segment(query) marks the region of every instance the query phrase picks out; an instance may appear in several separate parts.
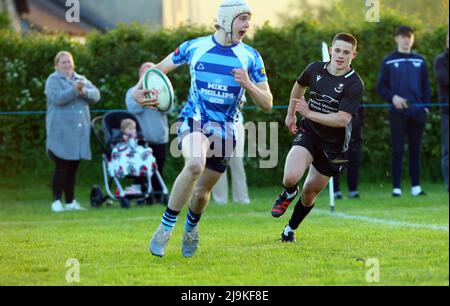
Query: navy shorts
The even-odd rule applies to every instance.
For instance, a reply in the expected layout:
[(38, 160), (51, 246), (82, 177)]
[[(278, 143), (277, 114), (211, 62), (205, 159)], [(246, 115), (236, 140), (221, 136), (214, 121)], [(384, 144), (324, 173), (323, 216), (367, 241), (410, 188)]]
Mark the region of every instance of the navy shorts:
[(332, 177), (339, 174), (343, 172), (347, 165), (348, 161), (346, 152), (337, 152), (330, 150), (324, 149), (326, 146), (314, 140), (313, 136), (308, 133), (304, 131), (300, 130), (295, 139), (292, 146), (301, 146), (305, 148), (309, 151), (313, 158), (313, 162), (312, 164), (319, 173), (328, 177)]
[(199, 132), (206, 136), (210, 142), (210, 147), (207, 153), (206, 164), (206, 168), (220, 173), (224, 173), (228, 167), (230, 158), (233, 154), (236, 145), (235, 132), (229, 131), (225, 134), (229, 137), (224, 137), (217, 132), (220, 128), (221, 124), (219, 123), (216, 124), (209, 121), (201, 123), (190, 118), (179, 118), (178, 139), (178, 146), (181, 151), (182, 147), (182, 141), (184, 137), (194, 132)]

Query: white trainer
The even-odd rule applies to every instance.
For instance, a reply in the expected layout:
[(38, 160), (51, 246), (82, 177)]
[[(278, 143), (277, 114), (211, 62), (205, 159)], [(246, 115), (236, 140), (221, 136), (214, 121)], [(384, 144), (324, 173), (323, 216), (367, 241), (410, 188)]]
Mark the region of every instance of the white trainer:
[(57, 213), (65, 211), (64, 210), (64, 209), (63, 205), (60, 200), (57, 200), (53, 202), (51, 208), (52, 211)]
[(65, 205), (65, 211), (86, 211), (86, 208), (83, 208), (75, 199), (72, 203), (68, 204)]

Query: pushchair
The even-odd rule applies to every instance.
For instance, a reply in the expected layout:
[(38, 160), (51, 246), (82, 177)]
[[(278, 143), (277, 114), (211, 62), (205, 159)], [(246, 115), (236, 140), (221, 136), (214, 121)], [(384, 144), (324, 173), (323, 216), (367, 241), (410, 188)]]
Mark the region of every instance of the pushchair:
[[(101, 207), (105, 201), (111, 200), (119, 202), (121, 207), (128, 208), (131, 206), (131, 200), (136, 200), (138, 205), (151, 204), (155, 203), (155, 196), (159, 194), (162, 204), (167, 205), (169, 196), (168, 189), (158, 170), (155, 158), (151, 155), (147, 160), (148, 164), (144, 171), (120, 177), (111, 171), (112, 159), (112, 153), (115, 145), (114, 141), (120, 133), (120, 125), (123, 119), (130, 119), (135, 120), (138, 137), (138, 145), (147, 146), (142, 136), (142, 130), (136, 117), (131, 113), (124, 111), (112, 111), (100, 116), (95, 117), (91, 122), (91, 128), (102, 149), (102, 166), (104, 183), (107, 195), (103, 196), (100, 185), (93, 185), (91, 192), (91, 207)], [(143, 183), (138, 190), (132, 185), (124, 188), (119, 180), (123, 179), (138, 179)], [(153, 191), (151, 180), (155, 174), (162, 188), (162, 192), (157, 192)], [(114, 184), (116, 188), (113, 193), (111, 188)]]

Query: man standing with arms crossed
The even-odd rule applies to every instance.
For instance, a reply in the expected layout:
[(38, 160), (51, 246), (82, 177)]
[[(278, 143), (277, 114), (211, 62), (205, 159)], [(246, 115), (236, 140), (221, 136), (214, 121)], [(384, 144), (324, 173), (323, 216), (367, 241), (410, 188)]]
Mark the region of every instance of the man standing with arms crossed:
[[(256, 50), (241, 42), (250, 26), (251, 11), (244, 0), (224, 0), (219, 8), (215, 34), (191, 40), (184, 43), (155, 67), (167, 74), (183, 64), (190, 64), (191, 86), (188, 100), (179, 118), (180, 127), (178, 131), (179, 143), (185, 162), (184, 167), (174, 183), (167, 208), (163, 215), (161, 222), (150, 243), (150, 251), (153, 255), (162, 257), (174, 228), (178, 215), (185, 205), (190, 199), (190, 205), (185, 224), (185, 231), (182, 244), (182, 253), (184, 257), (192, 257), (197, 249), (199, 240), (198, 224), (210, 198), (211, 190), (227, 167), (228, 161), (234, 148), (236, 131), (234, 124), (234, 116), (239, 106), (239, 102), (244, 92), (248, 93), (256, 105), (268, 112), (272, 107), (273, 100), (265, 72), (265, 68), (261, 56)], [(144, 98), (146, 91), (138, 89), (143, 86), (139, 83), (133, 97), (142, 105), (148, 107), (155, 107), (158, 102)]]

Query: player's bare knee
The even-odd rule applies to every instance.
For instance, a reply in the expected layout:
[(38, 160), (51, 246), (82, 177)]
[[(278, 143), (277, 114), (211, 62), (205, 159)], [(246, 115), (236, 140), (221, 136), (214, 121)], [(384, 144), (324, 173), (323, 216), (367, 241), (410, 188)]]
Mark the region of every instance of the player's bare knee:
[(288, 188), (290, 188), (294, 187), (298, 184), (298, 180), (297, 177), (285, 176), (283, 179), (283, 185)]
[(194, 180), (198, 179), (202, 173), (204, 169), (204, 164), (199, 160), (194, 160), (196, 161), (191, 161), (185, 166), (185, 170), (189, 176), (190, 177)]
[(210, 191), (203, 189), (198, 189), (196, 188), (193, 193), (194, 202), (199, 203), (206, 203), (209, 201), (210, 195)]

